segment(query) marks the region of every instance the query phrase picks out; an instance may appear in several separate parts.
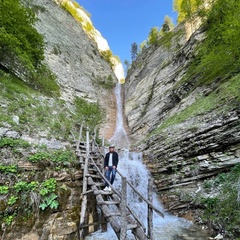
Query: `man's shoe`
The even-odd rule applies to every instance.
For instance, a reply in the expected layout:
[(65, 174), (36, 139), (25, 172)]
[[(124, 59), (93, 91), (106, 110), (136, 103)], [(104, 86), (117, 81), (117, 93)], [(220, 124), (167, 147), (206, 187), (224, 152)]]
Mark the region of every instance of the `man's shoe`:
[(111, 192), (112, 190), (110, 186), (109, 186), (107, 190), (107, 191)]
[(108, 188), (110, 187), (106, 186), (103, 190), (104, 191), (109, 191)]

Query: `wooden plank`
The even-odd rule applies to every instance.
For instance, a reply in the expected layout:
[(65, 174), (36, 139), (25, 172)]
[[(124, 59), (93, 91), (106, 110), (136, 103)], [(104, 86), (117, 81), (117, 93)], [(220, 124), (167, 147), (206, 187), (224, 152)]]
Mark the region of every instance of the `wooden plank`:
[[(148, 235), (149, 239), (153, 239), (153, 210), (149, 204), (148, 207), (148, 214), (147, 218), (148, 222)], [(153, 183), (151, 179), (149, 177), (148, 184), (148, 199), (151, 203), (153, 199), (152, 192), (152, 187)]]
[(111, 212), (104, 214), (108, 217), (121, 216), (121, 213), (119, 212)]
[(93, 191), (93, 194), (96, 195), (100, 194), (103, 195), (112, 195), (112, 192), (105, 191), (101, 190), (96, 190), (98, 191)]
[[(81, 228), (81, 226), (86, 224), (86, 219), (87, 201), (87, 196), (88, 195), (84, 194), (82, 200), (80, 216), (80, 221), (79, 236), (80, 240), (84, 240), (85, 234), (84, 228)], [(88, 164), (89, 148), (87, 147), (88, 150), (86, 156), (84, 167), (83, 182), (83, 186), (82, 191), (83, 193), (87, 191), (87, 179), (86, 175), (88, 174)], [(87, 140), (87, 144), (89, 144), (89, 133), (87, 129), (86, 136)]]
[(105, 204), (108, 205), (115, 205), (120, 204), (120, 202), (112, 201), (104, 201), (102, 202), (98, 202), (99, 205)]
[(83, 195), (93, 192), (92, 188), (91, 190), (85, 191), (87, 192), (82, 192), (81, 194)]
[(99, 179), (103, 179), (102, 178), (100, 175), (88, 174), (85, 176), (90, 177)]
[[(100, 207), (104, 215), (108, 217), (108, 220), (112, 227), (118, 238), (120, 237), (120, 227), (119, 222), (116, 218), (116, 214), (119, 214), (120, 216), (120, 213), (114, 213), (110, 214), (110, 211), (107, 205), (100, 205)], [(100, 201), (104, 201), (104, 200), (101, 194), (97, 194), (99, 195), (96, 195), (96, 200), (100, 202)], [(98, 187), (93, 184), (91, 184), (91, 189), (92, 187), (93, 191), (98, 191)], [(88, 179), (89, 183), (92, 183), (93, 181), (90, 176)]]
[(128, 224), (127, 226), (127, 230), (133, 229), (138, 227), (138, 225), (136, 224)]
[(122, 195), (120, 207), (121, 209), (121, 225), (120, 240), (126, 240), (127, 234), (127, 221), (126, 216), (127, 216), (126, 212), (127, 206), (127, 184), (126, 177), (122, 178)]

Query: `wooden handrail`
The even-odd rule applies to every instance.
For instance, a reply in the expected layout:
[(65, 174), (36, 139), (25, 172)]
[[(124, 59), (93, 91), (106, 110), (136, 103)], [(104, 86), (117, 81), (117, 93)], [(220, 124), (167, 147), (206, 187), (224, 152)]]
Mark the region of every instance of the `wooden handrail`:
[[(127, 179), (127, 184), (129, 184), (129, 185), (143, 200), (157, 213), (162, 217), (164, 218), (164, 214), (153, 205), (152, 202), (151, 202), (146, 198), (136, 189), (135, 188)], [(101, 172), (97, 166), (96, 166), (99, 171), (101, 175), (107, 183), (111, 186), (110, 182), (109, 182)], [(116, 169), (119, 174), (121, 177), (122, 178), (124, 177), (118, 169)], [(119, 195), (120, 196), (121, 196), (118, 192), (113, 189), (115, 193)], [(95, 143), (97, 146), (99, 150), (99, 147), (97, 143), (95, 141)], [(104, 158), (104, 155), (101, 154), (103, 158)], [(92, 160), (94, 163), (95, 164), (94, 160), (92, 158)]]
[[(146, 198), (136, 189), (135, 188), (127, 179), (127, 182), (132, 189), (148, 204), (152, 209), (162, 217), (164, 218), (164, 214), (159, 210)], [(117, 171), (122, 178), (124, 177), (120, 172), (118, 169)]]

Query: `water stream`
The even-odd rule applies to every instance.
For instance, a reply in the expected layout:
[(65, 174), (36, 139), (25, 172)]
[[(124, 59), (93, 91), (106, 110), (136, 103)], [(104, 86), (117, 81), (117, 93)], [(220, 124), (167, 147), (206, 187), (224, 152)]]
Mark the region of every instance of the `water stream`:
[[(119, 155), (119, 162), (118, 169), (138, 190), (143, 195), (147, 197), (147, 186), (150, 175), (149, 171), (142, 162), (142, 153), (136, 152), (132, 152), (128, 151), (129, 143), (123, 124), (121, 94), (121, 85), (117, 84), (115, 91), (117, 101), (117, 105), (118, 113), (117, 111), (116, 129), (114, 135), (109, 141), (117, 147)], [(153, 203), (158, 209), (164, 213), (165, 217), (163, 218), (155, 213), (153, 217), (154, 238), (150, 240), (204, 240), (208, 239), (206, 233), (195, 228), (192, 223), (184, 219), (173, 216), (164, 210), (164, 208), (160, 202), (155, 192), (153, 192)], [(129, 206), (138, 217), (138, 218), (147, 228), (147, 205), (128, 185), (127, 192), (127, 201)], [(109, 224), (107, 232), (101, 232), (101, 229), (85, 238), (87, 240), (118, 240), (113, 230)], [(118, 191), (121, 191), (121, 177), (118, 174), (113, 185)], [(129, 230), (127, 234), (127, 239), (131, 240), (135, 239)]]

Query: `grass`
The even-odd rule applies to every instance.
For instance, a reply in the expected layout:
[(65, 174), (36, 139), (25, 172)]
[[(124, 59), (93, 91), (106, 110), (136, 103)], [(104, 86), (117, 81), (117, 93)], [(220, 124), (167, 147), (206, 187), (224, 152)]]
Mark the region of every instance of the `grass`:
[[(238, 107), (240, 103), (240, 94), (239, 96), (240, 88), (240, 75), (237, 75), (222, 84), (215, 90), (207, 96), (201, 96), (191, 105), (179, 113), (165, 120), (152, 134), (161, 132), (162, 130), (174, 125), (178, 124), (190, 118), (203, 114), (207, 113), (207, 112), (217, 108), (219, 112), (220, 111), (224, 111), (230, 108)], [(233, 104), (228, 104), (230, 102)]]
[[(0, 127), (10, 125), (12, 130), (28, 133), (30, 135), (34, 133), (45, 132), (49, 138), (54, 135), (55, 139), (63, 139), (67, 140), (72, 137), (70, 132), (77, 132), (79, 131), (78, 127), (81, 121), (85, 121), (90, 126), (94, 126), (102, 120), (101, 115), (101, 111), (98, 104), (90, 103), (83, 99), (79, 98), (75, 103), (75, 108), (69, 108), (64, 101), (57, 98), (50, 98), (42, 95), (17, 78), (1, 71), (0, 72), (0, 102), (3, 107), (0, 108)], [(14, 116), (19, 116), (19, 124), (13, 121)]]

